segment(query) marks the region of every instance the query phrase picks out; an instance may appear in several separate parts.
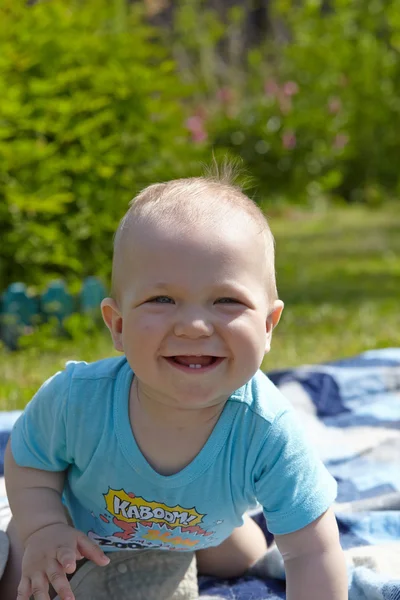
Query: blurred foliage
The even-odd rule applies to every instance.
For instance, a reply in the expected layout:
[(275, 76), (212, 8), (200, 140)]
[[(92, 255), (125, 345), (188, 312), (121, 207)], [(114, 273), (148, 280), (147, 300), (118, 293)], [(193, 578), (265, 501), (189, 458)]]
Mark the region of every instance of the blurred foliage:
[[(332, 0), (328, 3), (318, 0), (283, 0), (271, 3), (273, 28), (264, 44), (257, 48), (245, 48), (241, 22), (245, 13), (237, 6), (230, 11), (225, 29), (218, 26), (217, 14), (201, 8), (205, 4), (200, 0), (182, 2), (177, 14), (171, 41), (178, 34), (175, 51), (183, 73), (191, 82), (196, 75), (199, 79), (197, 104), (194, 109), (193, 130), (207, 135), (218, 156), (223, 154), (240, 155), (253, 179), (253, 191), (257, 200), (279, 205), (294, 202), (314, 206), (334, 199), (378, 205), (399, 193), (400, 125), (400, 0)], [(190, 43), (184, 44), (185, 31), (191, 32)]]
[(208, 7), (206, 0), (176, 0), (172, 14), (172, 26), (151, 27), (142, 11), (144, 3), (121, 0), (52, 0), (28, 4), (23, 0), (1, 0), (0, 17), (0, 290), (16, 279), (43, 287), (52, 277), (63, 276), (72, 284), (93, 273), (107, 281), (110, 273), (113, 233), (132, 196), (150, 182), (197, 174), (212, 155), (241, 157), (250, 181), (248, 192), (268, 210), (294, 203), (317, 209), (338, 201), (361, 202), (375, 207), (398, 196), (400, 147), (400, 0), (302, 0), (282, 0), (272, 2), (271, 28), (263, 45), (247, 48), (244, 28), (246, 3), (234, 5), (222, 16)]
[(112, 235), (130, 200), (139, 189), (152, 182), (185, 175), (198, 169), (203, 149), (187, 143), (188, 136), (182, 103), (191, 90), (177, 76), (175, 64), (158, 39), (157, 31), (146, 24), (139, 6), (128, 7), (123, 0), (99, 0), (93, 1), (53, 0), (28, 6), (24, 0), (1, 0), (0, 16), (0, 290), (12, 281), (21, 279), (27, 283), (46, 281), (59, 274), (67, 274), (70, 281), (92, 273), (108, 278), (111, 265)]

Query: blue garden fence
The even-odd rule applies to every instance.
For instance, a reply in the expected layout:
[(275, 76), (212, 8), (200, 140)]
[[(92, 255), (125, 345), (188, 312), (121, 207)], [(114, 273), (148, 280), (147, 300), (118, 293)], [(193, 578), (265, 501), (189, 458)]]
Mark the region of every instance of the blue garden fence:
[(0, 338), (9, 349), (17, 349), (19, 337), (31, 331), (40, 324), (55, 318), (62, 327), (63, 320), (75, 312), (91, 316), (97, 320), (100, 316), (99, 306), (102, 299), (107, 295), (107, 291), (103, 283), (97, 277), (87, 277), (83, 282), (79, 293), (75, 295), (70, 293), (64, 280), (60, 279), (50, 282), (45, 291), (40, 294), (31, 293), (24, 283), (18, 282), (11, 284), (0, 297)]

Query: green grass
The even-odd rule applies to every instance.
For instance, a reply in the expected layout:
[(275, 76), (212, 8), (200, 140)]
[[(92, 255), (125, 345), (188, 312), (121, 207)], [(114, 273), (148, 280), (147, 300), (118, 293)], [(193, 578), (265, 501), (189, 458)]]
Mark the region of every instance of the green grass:
[[(369, 210), (357, 207), (330, 210), (322, 214), (317, 214), (294, 211), (285, 216), (271, 217), (270, 222), (276, 238), (278, 288), (285, 307), (281, 322), (275, 333), (271, 352), (264, 362), (265, 369), (277, 369), (308, 363), (315, 363), (354, 355), (367, 349), (396, 346), (400, 346), (399, 298), (400, 294), (400, 222), (398, 205), (389, 205), (381, 209)], [(75, 340), (60, 340), (38, 336), (38, 344), (21, 351), (12, 353), (0, 348), (1, 377), (0, 382), (0, 410), (23, 407), (44, 380), (64, 365), (67, 360), (94, 360), (114, 354), (108, 334), (103, 331), (79, 335)]]
[(273, 369), (302, 364), (320, 362), (353, 355), (368, 349), (396, 346), (400, 345), (399, 313), (398, 308), (400, 293), (400, 218), (398, 206), (390, 205), (383, 209), (368, 211), (361, 208), (352, 208), (332, 210), (323, 215), (299, 215), (298, 219), (271, 221), (277, 242), (277, 272), (279, 293), (286, 305), (280, 325), (276, 331), (272, 350), (265, 362), (265, 367)]

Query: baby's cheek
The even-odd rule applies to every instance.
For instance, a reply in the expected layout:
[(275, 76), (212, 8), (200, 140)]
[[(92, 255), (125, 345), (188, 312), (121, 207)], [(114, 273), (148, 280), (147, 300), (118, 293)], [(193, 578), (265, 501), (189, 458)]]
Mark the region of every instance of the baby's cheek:
[(149, 334), (154, 335), (161, 332), (165, 325), (165, 320), (159, 315), (153, 314), (144, 316), (140, 319), (133, 323), (133, 328), (137, 333), (139, 335), (147, 335)]
[(256, 326), (252, 323), (246, 323), (232, 331), (232, 338), (234, 341), (236, 351), (243, 359), (247, 363), (254, 363), (257, 369), (263, 358), (266, 340), (266, 331), (260, 325)]
[(226, 325), (226, 330), (232, 337), (232, 339), (239, 340), (243, 343), (256, 346), (265, 339), (266, 332), (265, 329), (265, 323), (259, 320), (242, 318), (232, 321)]

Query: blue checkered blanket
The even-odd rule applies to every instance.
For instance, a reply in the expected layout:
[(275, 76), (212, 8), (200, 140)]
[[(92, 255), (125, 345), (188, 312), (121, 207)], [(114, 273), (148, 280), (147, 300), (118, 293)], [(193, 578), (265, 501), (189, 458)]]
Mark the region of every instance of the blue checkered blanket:
[[(335, 508), (340, 530), (342, 545), (345, 550), (349, 566), (349, 600), (400, 600), (400, 348), (370, 351), (353, 358), (316, 366), (306, 366), (291, 370), (269, 373), (270, 378), (275, 382), (294, 405), (310, 437), (314, 442), (327, 466), (338, 482), (338, 496)], [(246, 577), (232, 581), (219, 581), (208, 578), (200, 578), (201, 600), (276, 600), (285, 598), (285, 582), (271, 579), (263, 581)], [(7, 438), (18, 413), (0, 413), (0, 472), (2, 468), (2, 457)], [(0, 525), (7, 512), (4, 488), (0, 478)], [(261, 512), (253, 516), (266, 529)]]

